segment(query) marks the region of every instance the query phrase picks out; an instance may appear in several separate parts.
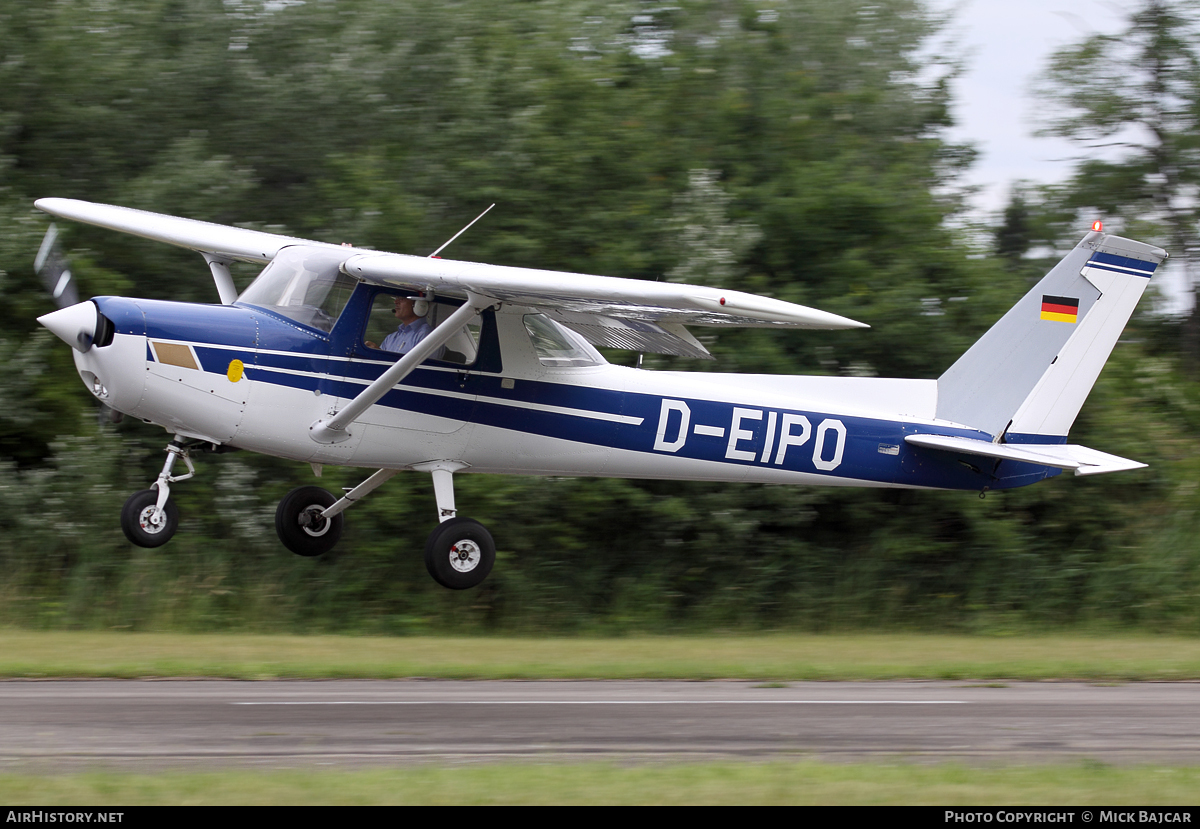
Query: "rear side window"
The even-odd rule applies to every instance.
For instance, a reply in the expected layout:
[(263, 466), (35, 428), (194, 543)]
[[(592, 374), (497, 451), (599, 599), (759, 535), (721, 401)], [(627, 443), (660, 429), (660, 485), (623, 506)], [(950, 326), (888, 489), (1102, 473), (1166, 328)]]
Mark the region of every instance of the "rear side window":
[(524, 325), (540, 361), (543, 365), (557, 367), (591, 366), (604, 364), (605, 360), (582, 336), (559, 324), (542, 314), (530, 314), (523, 317)]

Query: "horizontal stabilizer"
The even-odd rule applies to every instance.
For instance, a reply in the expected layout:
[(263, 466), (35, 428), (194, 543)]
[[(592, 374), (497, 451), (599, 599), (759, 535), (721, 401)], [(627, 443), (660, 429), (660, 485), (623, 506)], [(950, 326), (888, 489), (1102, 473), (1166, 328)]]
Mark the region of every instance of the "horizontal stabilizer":
[(1022, 445), (998, 444), (969, 438), (950, 436), (920, 434), (906, 436), (905, 441), (912, 445), (961, 454), (967, 454), (1073, 470), (1076, 475), (1090, 475), (1144, 468), (1146, 464), (1105, 453), (1079, 445), (1047, 444)]

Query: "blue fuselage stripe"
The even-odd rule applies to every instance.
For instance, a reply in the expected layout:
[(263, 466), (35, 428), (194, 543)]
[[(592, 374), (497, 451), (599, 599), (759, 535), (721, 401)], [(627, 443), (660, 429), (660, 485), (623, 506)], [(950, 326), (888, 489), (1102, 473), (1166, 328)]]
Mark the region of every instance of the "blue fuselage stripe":
[[(500, 374), (425, 365), (416, 370), (378, 402), (379, 406), (540, 436), (652, 455), (899, 485), (959, 489), (998, 489), (1026, 485), (1058, 472), (1047, 467), (1009, 461), (999, 462), (906, 444), (905, 435), (924, 433), (991, 439), (980, 431), (869, 417), (614, 390), (565, 383), (519, 379), (505, 385)], [(193, 345), (203, 371), (225, 375), (232, 360), (241, 360), (249, 381), (353, 398), (391, 364), (355, 355), (354, 347), (245, 308), (225, 306), (195, 306), (105, 298), (119, 320), (118, 331)]]
[[(375, 405), (551, 438), (648, 454), (903, 485), (977, 490), (985, 486), (996, 489), (1025, 485), (1058, 472), (1036, 465), (963, 456), (963, 461), (948, 453), (926, 450), (905, 443), (904, 435), (920, 433), (947, 434), (982, 439), (990, 437), (976, 430), (939, 428), (880, 419), (689, 398), (665, 398), (688, 409), (687, 433), (678, 409), (663, 414), (663, 396), (519, 379), (513, 389), (502, 389), (500, 377), (419, 368)], [(247, 364), (246, 373), (251, 380), (307, 390), (318, 389), (347, 399), (364, 389), (364, 385), (328, 375), (289, 374)], [(839, 436), (835, 425), (823, 426), (828, 422), (845, 428), (840, 463), (828, 469), (836, 453)], [(801, 444), (784, 446), (786, 420), (792, 422), (786, 434), (794, 444), (805, 436), (800, 417), (808, 422), (808, 434)], [(661, 436), (668, 445), (679, 443), (679, 448), (655, 449)], [(538, 406), (577, 410), (579, 415), (542, 409)], [(380, 374), (385, 366), (371, 366), (369, 373)], [(625, 423), (601, 418), (621, 417)], [(737, 440), (729, 443), (736, 428)]]

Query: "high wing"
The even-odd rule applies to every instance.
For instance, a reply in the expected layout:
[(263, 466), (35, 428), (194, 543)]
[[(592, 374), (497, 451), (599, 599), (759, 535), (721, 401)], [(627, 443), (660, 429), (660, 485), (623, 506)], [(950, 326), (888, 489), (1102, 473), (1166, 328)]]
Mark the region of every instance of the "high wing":
[(424, 291), (466, 299), (473, 295), (543, 310), (596, 345), (712, 359), (704, 346), (684, 329), (684, 325), (838, 329), (869, 327), (841, 316), (771, 298), (701, 286), (512, 267), (384, 253), (360, 253), (344, 262), (343, 271), (369, 282)]
[(232, 260), (265, 263), (271, 261), (283, 246), (298, 244), (338, 247), (282, 235), (222, 225), (135, 209), (63, 198), (43, 198), (35, 202), (36, 208), (56, 216), (190, 249), (199, 252), (222, 256)]
[(372, 252), (357, 254), (346, 261), (342, 268), (349, 274), (370, 282), (431, 290), (440, 295), (465, 297), (471, 293), (510, 303), (601, 317), (696, 325), (733, 325), (745, 327), (860, 328), (869, 326), (841, 316), (771, 298), (734, 291), (684, 284), (599, 276)]
[(703, 346), (681, 326), (686, 325), (828, 329), (865, 328), (865, 324), (834, 314), (772, 298), (702, 286), (541, 270), (361, 250), (132, 209), (68, 199), (46, 198), (34, 203), (43, 212), (195, 250), (203, 254), (213, 270), (223, 302), (232, 302), (232, 283), (223, 267), (231, 260), (268, 262), (287, 245), (314, 245), (346, 252), (341, 270), (366, 282), (462, 299), (483, 298), (540, 309), (598, 345), (700, 357), (709, 356)]

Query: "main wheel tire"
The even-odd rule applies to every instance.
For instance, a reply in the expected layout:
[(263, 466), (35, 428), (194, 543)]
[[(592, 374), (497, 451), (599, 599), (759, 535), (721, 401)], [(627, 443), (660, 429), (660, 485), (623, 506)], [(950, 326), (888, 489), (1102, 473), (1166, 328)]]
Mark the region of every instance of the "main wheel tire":
[(441, 523), (429, 536), (426, 547), (425, 562), (430, 575), (440, 584), (447, 588), (457, 590), (469, 589), (478, 585), (489, 575), (495, 562), (495, 544), (490, 532), (480, 523), (469, 518), (457, 517)]
[(154, 548), (163, 545), (173, 537), (179, 525), (179, 511), (175, 503), (168, 498), (158, 522), (153, 520), (158, 497), (157, 488), (134, 493), (124, 504), (121, 514), (121, 524), (123, 532), (132, 543), (145, 548)]
[(335, 496), (320, 487), (306, 486), (292, 490), (281, 501), (277, 509), (275, 525), (278, 536), (287, 549), (300, 556), (313, 557), (329, 552), (339, 540), (343, 530), (343, 515), (339, 514), (329, 519), (319, 518), (319, 513), (336, 502)]

